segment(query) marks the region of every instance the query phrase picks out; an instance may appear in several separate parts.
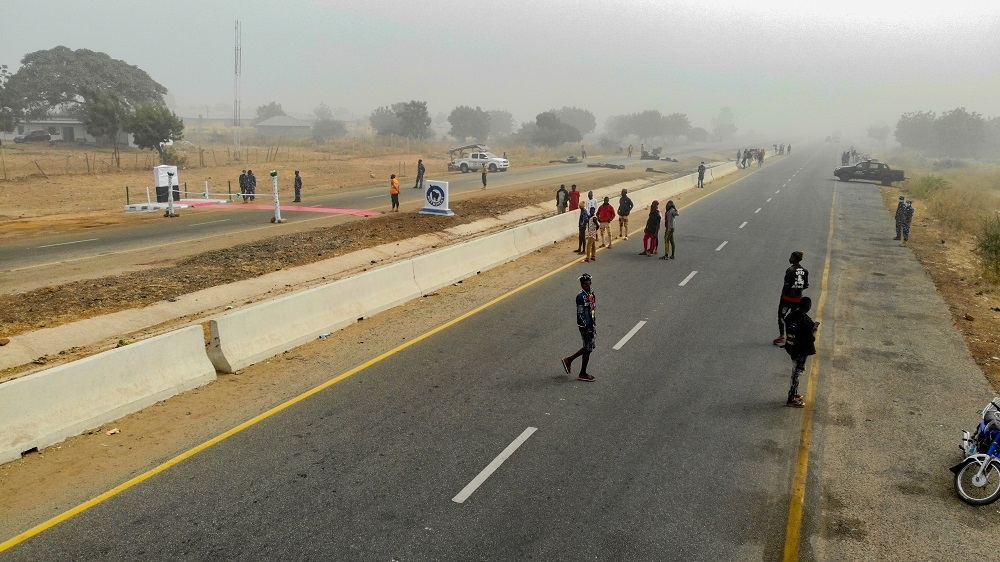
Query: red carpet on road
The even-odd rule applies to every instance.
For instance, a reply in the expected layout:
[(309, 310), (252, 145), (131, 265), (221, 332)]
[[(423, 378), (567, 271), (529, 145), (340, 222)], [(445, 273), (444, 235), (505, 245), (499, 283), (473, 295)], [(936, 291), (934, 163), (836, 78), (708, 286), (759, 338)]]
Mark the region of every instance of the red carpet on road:
[[(297, 211), (336, 214), (346, 214), (358, 216), (377, 216), (382, 214), (378, 212), (367, 210), (343, 208), (319, 207), (295, 205), (281, 205), (281, 211)], [(273, 210), (273, 205), (269, 204), (244, 204), (236, 202), (230, 203), (222, 203), (193, 199), (185, 199), (177, 202), (195, 207), (207, 207), (214, 206), (222, 208), (260, 210)]]

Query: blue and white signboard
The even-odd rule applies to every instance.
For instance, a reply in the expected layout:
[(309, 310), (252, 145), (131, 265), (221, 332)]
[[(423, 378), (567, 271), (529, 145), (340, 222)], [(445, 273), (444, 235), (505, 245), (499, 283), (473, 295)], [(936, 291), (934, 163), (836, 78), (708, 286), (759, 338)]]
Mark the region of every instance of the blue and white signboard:
[(454, 212), (449, 209), (449, 183), (443, 181), (427, 180), (425, 186), (425, 207), (418, 212), (425, 214), (429, 214), (449, 216), (453, 216)]

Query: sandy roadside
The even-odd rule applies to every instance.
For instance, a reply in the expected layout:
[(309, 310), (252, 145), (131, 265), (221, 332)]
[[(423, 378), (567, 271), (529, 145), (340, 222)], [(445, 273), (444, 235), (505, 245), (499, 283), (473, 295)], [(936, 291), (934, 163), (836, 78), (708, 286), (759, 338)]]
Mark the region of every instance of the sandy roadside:
[(947, 469), (960, 459), (958, 444), (961, 428), (969, 429), (977, 421), (976, 412), (994, 395), (953, 323), (951, 312), (911, 250), (890, 239), (894, 236), (892, 215), (885, 209), (878, 186), (862, 183), (836, 183), (837, 203), (831, 284), (834, 290), (826, 312), (834, 320), (823, 333), (815, 438), (813, 444), (802, 558), (806, 560), (965, 560), (992, 555), (995, 548), (996, 506), (974, 508), (961, 502), (953, 489), (953, 476)]

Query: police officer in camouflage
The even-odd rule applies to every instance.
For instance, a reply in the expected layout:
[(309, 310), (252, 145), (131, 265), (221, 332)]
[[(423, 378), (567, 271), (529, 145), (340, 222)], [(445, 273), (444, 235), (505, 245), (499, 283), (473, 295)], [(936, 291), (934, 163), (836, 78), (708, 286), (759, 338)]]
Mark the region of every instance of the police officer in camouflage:
[(892, 239), (900, 241), (905, 222), (905, 216), (906, 212), (905, 207), (904, 196), (900, 194), (895, 214), (895, 218), (896, 236)]

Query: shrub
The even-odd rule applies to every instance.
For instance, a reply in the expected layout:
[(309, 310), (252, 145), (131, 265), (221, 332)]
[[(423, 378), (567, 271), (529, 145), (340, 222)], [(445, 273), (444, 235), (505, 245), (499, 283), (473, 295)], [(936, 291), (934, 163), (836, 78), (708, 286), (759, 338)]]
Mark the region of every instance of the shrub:
[(1000, 282), (1000, 216), (993, 214), (982, 219), (980, 231), (976, 243), (976, 251), (981, 263), (984, 277), (991, 282), (995, 283)]
[(935, 194), (950, 188), (950, 182), (942, 177), (931, 174), (919, 176), (906, 190), (913, 195), (914, 198), (925, 199)]

